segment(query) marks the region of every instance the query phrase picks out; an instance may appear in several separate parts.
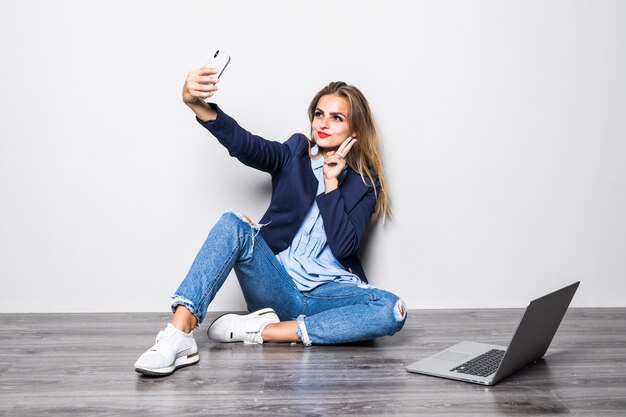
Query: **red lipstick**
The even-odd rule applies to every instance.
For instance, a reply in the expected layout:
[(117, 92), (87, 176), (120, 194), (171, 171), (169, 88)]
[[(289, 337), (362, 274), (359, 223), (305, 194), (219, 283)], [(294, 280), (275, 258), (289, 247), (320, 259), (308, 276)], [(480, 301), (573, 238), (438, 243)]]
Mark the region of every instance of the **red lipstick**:
[(330, 136), (331, 136), (331, 135), (324, 132), (322, 132), (318, 131), (317, 133), (320, 138), (326, 138)]

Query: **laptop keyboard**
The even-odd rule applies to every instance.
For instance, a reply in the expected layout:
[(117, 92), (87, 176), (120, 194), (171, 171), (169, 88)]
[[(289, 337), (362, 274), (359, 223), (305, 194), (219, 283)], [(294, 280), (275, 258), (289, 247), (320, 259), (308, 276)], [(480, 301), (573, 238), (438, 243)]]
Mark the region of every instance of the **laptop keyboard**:
[(464, 374), (486, 377), (494, 373), (501, 362), (505, 352), (504, 350), (493, 349), (479, 356), (452, 369), (451, 372), (456, 372)]

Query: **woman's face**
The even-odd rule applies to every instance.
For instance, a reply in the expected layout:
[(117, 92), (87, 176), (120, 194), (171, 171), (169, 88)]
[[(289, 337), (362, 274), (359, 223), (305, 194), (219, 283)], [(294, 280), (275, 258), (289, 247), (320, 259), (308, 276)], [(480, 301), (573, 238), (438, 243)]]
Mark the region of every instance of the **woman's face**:
[(351, 135), (349, 123), (349, 103), (345, 98), (332, 94), (323, 96), (319, 99), (313, 116), (312, 125), (314, 140), (319, 147), (324, 150), (330, 150), (338, 148), (345, 139)]

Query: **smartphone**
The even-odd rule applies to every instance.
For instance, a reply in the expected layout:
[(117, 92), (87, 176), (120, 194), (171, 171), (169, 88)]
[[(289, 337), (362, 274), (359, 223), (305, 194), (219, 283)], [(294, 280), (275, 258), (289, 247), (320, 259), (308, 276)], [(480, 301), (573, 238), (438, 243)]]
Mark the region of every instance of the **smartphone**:
[[(204, 66), (208, 68), (215, 68), (219, 71), (214, 75), (219, 78), (222, 74), (229, 63), (231, 59), (229, 55), (222, 50), (218, 49), (208, 61)], [(210, 96), (209, 98), (202, 99), (206, 102), (211, 100)]]

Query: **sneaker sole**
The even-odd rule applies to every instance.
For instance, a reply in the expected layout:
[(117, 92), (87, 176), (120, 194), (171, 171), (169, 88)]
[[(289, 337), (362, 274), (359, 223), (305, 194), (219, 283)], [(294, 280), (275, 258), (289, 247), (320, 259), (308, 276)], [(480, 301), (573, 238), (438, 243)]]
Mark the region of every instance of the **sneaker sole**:
[(177, 369), (193, 365), (199, 362), (199, 353), (195, 351), (195, 353), (179, 358), (175, 361), (173, 365), (168, 367), (156, 369), (144, 368), (135, 368), (135, 371), (140, 374), (147, 376), (151, 376), (158, 377), (168, 376), (174, 373)]
[[(254, 318), (262, 316), (266, 314), (275, 313), (275, 311), (271, 308), (266, 308), (264, 309), (258, 310), (247, 315), (241, 316), (244, 319)], [(239, 316), (239, 315), (232, 313), (225, 313), (216, 318), (212, 323), (207, 330), (207, 337), (212, 340), (209, 335), (212, 327), (214, 323), (215, 323), (220, 319), (226, 316), (231, 315)], [(232, 341), (227, 341), (225, 342), (220, 342), (223, 343), (229, 343)]]

